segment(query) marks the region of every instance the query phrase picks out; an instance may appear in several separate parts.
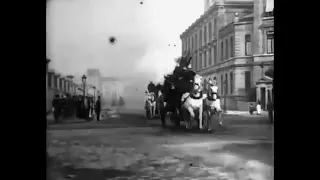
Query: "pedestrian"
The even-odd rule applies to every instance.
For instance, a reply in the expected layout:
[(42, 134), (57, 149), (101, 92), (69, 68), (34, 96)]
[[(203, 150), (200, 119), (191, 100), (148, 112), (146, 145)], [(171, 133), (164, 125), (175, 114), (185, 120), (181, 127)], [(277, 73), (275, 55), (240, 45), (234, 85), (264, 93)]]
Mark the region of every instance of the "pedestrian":
[(96, 114), (97, 118), (97, 121), (100, 121), (100, 117), (101, 107), (100, 96), (98, 96), (98, 98), (96, 102), (95, 109)]
[(165, 115), (166, 115), (165, 107), (166, 103), (164, 101), (163, 96), (160, 90), (158, 93), (158, 99), (157, 97), (158, 105), (158, 112), (160, 115), (160, 117), (162, 124), (163, 127), (166, 127)]
[(90, 99), (90, 116), (93, 120), (94, 110), (94, 101), (92, 96)]
[(257, 114), (260, 115), (261, 115), (261, 104), (259, 99), (256, 106), (256, 108)]
[(254, 107), (252, 103), (251, 102), (249, 108), (249, 112), (252, 116), (253, 115), (254, 109)]
[(60, 104), (59, 100), (60, 100), (59, 94), (56, 94), (54, 97), (53, 101), (52, 102), (52, 109), (54, 117), (55, 124), (56, 123), (58, 123), (60, 115), (61, 107), (60, 109)]
[(271, 100), (269, 100), (267, 106), (268, 114), (269, 116), (269, 120), (271, 124), (274, 123), (273, 112), (274, 112), (273, 103)]

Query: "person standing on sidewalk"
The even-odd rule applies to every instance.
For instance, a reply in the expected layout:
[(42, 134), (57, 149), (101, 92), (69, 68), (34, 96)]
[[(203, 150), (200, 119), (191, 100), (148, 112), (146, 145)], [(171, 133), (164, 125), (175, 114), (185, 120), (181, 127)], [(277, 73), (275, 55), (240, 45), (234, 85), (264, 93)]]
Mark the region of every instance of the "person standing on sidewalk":
[(269, 120), (271, 124), (274, 123), (273, 113), (274, 109), (273, 106), (273, 102), (270, 100), (269, 99), (267, 106), (268, 113), (269, 117)]
[(261, 115), (261, 104), (259, 99), (256, 106), (256, 108), (257, 114), (260, 115)]
[(101, 107), (100, 97), (99, 95), (95, 105), (95, 110), (97, 118), (97, 121), (100, 121), (100, 117)]

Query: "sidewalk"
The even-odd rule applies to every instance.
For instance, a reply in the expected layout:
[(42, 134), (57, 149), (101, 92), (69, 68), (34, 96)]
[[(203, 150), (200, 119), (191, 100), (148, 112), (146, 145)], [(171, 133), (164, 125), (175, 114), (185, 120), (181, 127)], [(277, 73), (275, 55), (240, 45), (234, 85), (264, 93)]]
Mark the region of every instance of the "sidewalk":
[[(225, 114), (231, 115), (235, 115), (248, 116), (252, 117), (253, 116), (258, 116), (256, 111), (252, 114), (254, 115), (250, 115), (249, 111), (243, 111), (231, 110), (227, 110), (227, 113)], [(268, 116), (268, 112), (267, 111), (263, 111), (262, 109), (261, 115), (263, 116), (267, 115), (265, 116)]]

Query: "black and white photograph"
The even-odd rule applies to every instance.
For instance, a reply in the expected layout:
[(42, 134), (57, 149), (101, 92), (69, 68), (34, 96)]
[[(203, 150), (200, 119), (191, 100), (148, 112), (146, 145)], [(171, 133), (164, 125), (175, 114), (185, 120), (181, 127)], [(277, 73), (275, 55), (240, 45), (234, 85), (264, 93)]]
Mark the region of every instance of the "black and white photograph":
[(61, 180), (65, 179), (80, 180), (152, 180), (274, 180), (274, 0), (46, 0), (46, 136), (47, 180)]

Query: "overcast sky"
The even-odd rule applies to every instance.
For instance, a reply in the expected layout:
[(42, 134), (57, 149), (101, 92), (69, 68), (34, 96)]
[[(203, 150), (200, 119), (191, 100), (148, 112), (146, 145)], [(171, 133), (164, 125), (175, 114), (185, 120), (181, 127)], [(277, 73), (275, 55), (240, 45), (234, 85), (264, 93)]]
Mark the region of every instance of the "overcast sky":
[[(52, 61), (49, 67), (63, 74), (70, 74), (79, 75), (84, 74), (87, 68), (98, 68), (104, 76), (133, 76), (133, 74), (147, 74), (155, 81), (174, 68), (174, 58), (181, 56), (181, 42), (179, 37), (182, 32), (198, 18), (203, 13), (204, 5), (203, 0), (143, 0), (144, 4), (140, 5), (140, 0), (52, 0), (48, 3), (47, 14), (47, 55)], [(117, 37), (117, 43), (114, 45), (109, 44), (108, 40), (111, 35)], [(176, 47), (168, 46), (168, 44), (176, 44)]]

